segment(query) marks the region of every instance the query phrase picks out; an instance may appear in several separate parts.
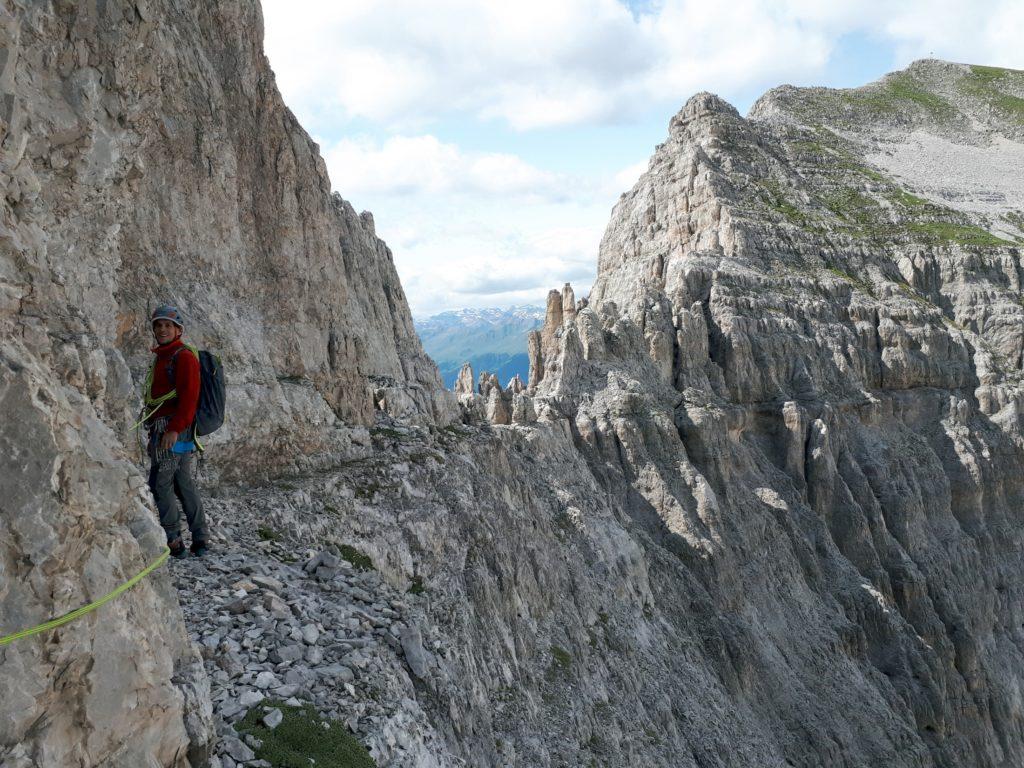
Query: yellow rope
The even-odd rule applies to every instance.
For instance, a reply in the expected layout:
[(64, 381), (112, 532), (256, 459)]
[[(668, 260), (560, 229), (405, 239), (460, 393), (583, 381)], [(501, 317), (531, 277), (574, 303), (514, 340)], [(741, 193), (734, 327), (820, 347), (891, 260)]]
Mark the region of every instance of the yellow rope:
[(143, 416), (134, 424), (129, 428), (132, 430), (137, 430), (152, 416), (158, 411), (163, 404), (173, 397), (176, 397), (176, 391), (172, 389), (172, 391), (158, 400), (153, 402), (154, 406), (150, 411)]
[(59, 627), (85, 615), (117, 597), (132, 587), (160, 566), (168, 559), (170, 552), (169, 548), (165, 547), (161, 555), (152, 563), (139, 573), (100, 599), (72, 611), (62, 616), (32, 628), (23, 630), (0, 638), (0, 647), (20, 639), (37, 634)]

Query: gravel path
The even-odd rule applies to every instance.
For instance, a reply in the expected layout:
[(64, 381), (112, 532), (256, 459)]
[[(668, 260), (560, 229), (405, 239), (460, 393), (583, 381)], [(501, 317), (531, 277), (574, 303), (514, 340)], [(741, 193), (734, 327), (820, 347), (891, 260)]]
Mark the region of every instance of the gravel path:
[(416, 668), (424, 653), (418, 629), (404, 621), (415, 595), (403, 595), (388, 587), (373, 569), (361, 570), (334, 552), (305, 549), (285, 540), (261, 539), (257, 500), (225, 502), (214, 498), (207, 503), (213, 526), (213, 552), (205, 557), (170, 561), (190, 635), (200, 650), (208, 673), (219, 737), (211, 768), (263, 767), (270, 764), (254, 758), (260, 742), (250, 736), (239, 736), (233, 725), (258, 706), (272, 721), (278, 717), (266, 703), (282, 701), (286, 707), (311, 702), (322, 716), (340, 721), (367, 746), (380, 765), (403, 765), (401, 754), (415, 739), (416, 723), (425, 717), (409, 693), (412, 687), (405, 665)]

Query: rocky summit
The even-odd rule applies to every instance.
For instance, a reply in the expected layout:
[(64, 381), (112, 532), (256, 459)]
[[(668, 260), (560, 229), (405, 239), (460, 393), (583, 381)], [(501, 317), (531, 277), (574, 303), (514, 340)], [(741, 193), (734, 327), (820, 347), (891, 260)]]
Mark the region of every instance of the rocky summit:
[(189, 339), (221, 353), (228, 373), (229, 423), (209, 444), (201, 478), (213, 535), (210, 556), (169, 562), (124, 595), (71, 623), (0, 647), (0, 764), (5, 768), (251, 768), (284, 765), (286, 748), (319, 765), (526, 767), (542, 766), (999, 768), (1024, 764), (1024, 624), (1021, 250), (1024, 246), (1024, 72), (925, 60), (858, 90), (776, 88), (744, 118), (718, 97), (699, 93), (678, 112), (640, 181), (616, 205), (598, 256), (599, 276), (588, 298), (565, 286), (549, 295), (543, 328), (530, 335), (528, 382), (464, 368), (452, 395), (421, 348), (389, 253), (371, 221), (333, 193), (318, 150), (282, 103), (264, 55), (256, 3), (138, 0), (39, 3), (13, 0), (0, 8), (0, 638), (100, 598), (157, 558), (162, 544), (132, 427), (148, 359), (146, 318), (154, 303), (171, 299), (186, 311)]

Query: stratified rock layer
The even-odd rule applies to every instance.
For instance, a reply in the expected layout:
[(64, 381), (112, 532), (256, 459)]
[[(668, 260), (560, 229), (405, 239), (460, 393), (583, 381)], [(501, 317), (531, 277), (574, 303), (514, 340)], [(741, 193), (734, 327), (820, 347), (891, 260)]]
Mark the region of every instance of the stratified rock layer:
[[(598, 281), (574, 323), (555, 323), (551, 309), (544, 331), (535, 401), (543, 420), (567, 420), (576, 444), (621, 508), (662, 555), (647, 548), (654, 610), (638, 628), (681, 684), (661, 687), (697, 765), (1012, 765), (1024, 761), (1024, 733), (1018, 698), (1024, 649), (1020, 628), (1024, 567), (1021, 557), (1022, 485), (1022, 188), (1009, 160), (1020, 158), (1024, 73), (923, 61), (872, 86), (849, 92), (785, 89), (764, 96), (746, 121), (716, 96), (699, 94), (677, 115), (642, 179), (617, 205), (602, 244)], [(1008, 161), (989, 194), (958, 187), (955, 174), (917, 174), (907, 146), (943, 147), (945, 142)], [(665, 659), (686, 656), (687, 672)]]

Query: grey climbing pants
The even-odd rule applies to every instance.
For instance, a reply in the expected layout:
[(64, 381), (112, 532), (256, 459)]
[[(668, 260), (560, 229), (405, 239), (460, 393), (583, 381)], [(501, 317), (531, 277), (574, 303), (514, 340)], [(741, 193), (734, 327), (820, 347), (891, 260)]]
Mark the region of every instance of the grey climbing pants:
[(179, 454), (159, 449), (159, 441), (163, 429), (150, 434), (149, 453), (151, 461), (149, 484), (158, 509), (160, 521), (169, 543), (181, 537), (180, 512), (177, 501), (184, 512), (194, 542), (208, 540), (208, 535), (204, 512), (194, 478), (195, 452)]

